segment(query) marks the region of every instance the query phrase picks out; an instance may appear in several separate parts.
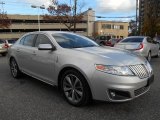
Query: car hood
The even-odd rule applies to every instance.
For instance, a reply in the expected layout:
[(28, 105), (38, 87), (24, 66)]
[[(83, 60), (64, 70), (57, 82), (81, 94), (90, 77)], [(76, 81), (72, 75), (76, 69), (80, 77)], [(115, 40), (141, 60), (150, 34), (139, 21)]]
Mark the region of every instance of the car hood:
[[(144, 64), (145, 60), (145, 58), (141, 56), (139, 56), (129, 51), (116, 48), (106, 47), (87, 47), (85, 48), (77, 48), (76, 50), (87, 53), (96, 55), (99, 58), (105, 59), (107, 61), (111, 64), (114, 65), (129, 65)], [(94, 61), (98, 60), (100, 59), (97, 59)]]

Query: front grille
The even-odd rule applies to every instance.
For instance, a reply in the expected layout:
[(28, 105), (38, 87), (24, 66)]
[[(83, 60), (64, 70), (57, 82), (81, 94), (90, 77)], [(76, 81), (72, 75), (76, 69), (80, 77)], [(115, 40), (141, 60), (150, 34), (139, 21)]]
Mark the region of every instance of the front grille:
[(141, 79), (149, 77), (149, 73), (147, 69), (144, 65), (131, 65), (133, 66), (129, 66), (130, 70)]
[(134, 91), (135, 96), (136, 96), (140, 95), (145, 92), (150, 88), (146, 86), (144, 87), (143, 87)]

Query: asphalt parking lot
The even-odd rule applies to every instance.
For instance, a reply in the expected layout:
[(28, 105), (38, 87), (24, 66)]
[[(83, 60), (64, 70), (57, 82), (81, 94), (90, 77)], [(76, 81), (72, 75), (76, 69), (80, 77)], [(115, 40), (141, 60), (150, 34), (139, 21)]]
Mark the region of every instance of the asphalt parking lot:
[(128, 102), (122, 103), (111, 103), (105, 102), (95, 101), (91, 104), (87, 106), (79, 108), (74, 107), (68, 104), (59, 93), (57, 88), (46, 84), (28, 76), (24, 76), (20, 79), (13, 79), (10, 73), (9, 68), (6, 57), (0, 56), (0, 120), (159, 120), (160, 118), (160, 58), (153, 58), (151, 63), (153, 67), (155, 75), (155, 80), (151, 87), (150, 91), (146, 94), (138, 98)]

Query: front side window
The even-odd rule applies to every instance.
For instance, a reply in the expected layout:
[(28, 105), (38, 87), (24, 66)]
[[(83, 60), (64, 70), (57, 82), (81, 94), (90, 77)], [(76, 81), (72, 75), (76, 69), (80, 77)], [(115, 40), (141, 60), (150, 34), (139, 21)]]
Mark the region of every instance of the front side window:
[(50, 39), (46, 36), (42, 34), (39, 34), (36, 41), (35, 46), (36, 47), (38, 47), (39, 44), (51, 44), (51, 43)]
[(32, 35), (28, 35), (24, 37), (20, 40), (20, 44), (25, 46), (29, 46), (32, 47), (34, 42), (34, 40), (36, 36), (35, 34), (30, 34)]
[(89, 38), (76, 35), (72, 34), (62, 33), (56, 33), (52, 35), (56, 41), (61, 47), (66, 48), (80, 48), (87, 47), (91, 47), (100, 46), (92, 40), (89, 39)]

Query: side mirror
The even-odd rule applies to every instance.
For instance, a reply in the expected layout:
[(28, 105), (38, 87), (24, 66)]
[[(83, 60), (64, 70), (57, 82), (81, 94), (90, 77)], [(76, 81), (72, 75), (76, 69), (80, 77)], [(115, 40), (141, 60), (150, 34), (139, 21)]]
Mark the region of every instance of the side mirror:
[(38, 49), (39, 50), (55, 50), (56, 48), (50, 44), (39, 44)]

